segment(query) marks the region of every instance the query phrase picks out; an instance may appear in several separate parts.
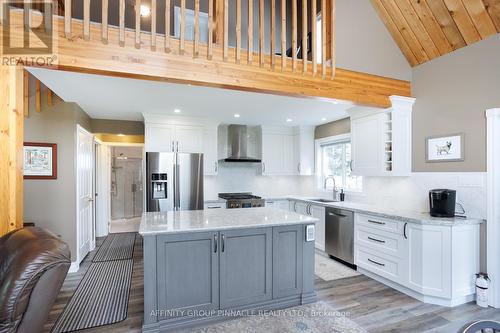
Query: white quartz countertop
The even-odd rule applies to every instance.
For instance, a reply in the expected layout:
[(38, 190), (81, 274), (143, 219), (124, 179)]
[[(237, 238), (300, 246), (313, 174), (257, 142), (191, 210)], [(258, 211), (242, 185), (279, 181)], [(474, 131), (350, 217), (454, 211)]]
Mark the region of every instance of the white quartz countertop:
[(213, 210), (178, 211), (174, 212), (151, 212), (143, 213), (139, 230), (139, 232), (142, 236), (161, 234), (219, 230), (251, 228), (252, 227), (266, 227), (290, 225), (315, 223), (318, 219), (312, 217), (274, 208), (266, 207), (260, 208), (225, 209)]
[(374, 205), (351, 202), (338, 202), (324, 203), (310, 200), (309, 198), (298, 196), (289, 196), (283, 199), (302, 201), (316, 205), (349, 210), (357, 213), (374, 215), (375, 216), (397, 220), (403, 222), (431, 225), (453, 226), (458, 225), (480, 224), (486, 222), (485, 219), (469, 217), (464, 218), (460, 217), (448, 218), (443, 218), (433, 217), (427, 212), (415, 212), (396, 209), (392, 210), (388, 209), (384, 209)]

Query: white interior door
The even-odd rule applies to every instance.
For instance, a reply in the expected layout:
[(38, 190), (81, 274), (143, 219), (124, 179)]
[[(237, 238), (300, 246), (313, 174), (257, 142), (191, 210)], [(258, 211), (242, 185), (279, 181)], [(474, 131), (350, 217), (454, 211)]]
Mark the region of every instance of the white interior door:
[(81, 127), (77, 125), (77, 156), (76, 160), (77, 190), (77, 234), (78, 246), (77, 261), (80, 263), (90, 251), (94, 241), (93, 237), (94, 233), (93, 230), (94, 226), (93, 219), (94, 219), (93, 208), (94, 193), (93, 192), (94, 160), (93, 149), (94, 145), (93, 140), (93, 135)]

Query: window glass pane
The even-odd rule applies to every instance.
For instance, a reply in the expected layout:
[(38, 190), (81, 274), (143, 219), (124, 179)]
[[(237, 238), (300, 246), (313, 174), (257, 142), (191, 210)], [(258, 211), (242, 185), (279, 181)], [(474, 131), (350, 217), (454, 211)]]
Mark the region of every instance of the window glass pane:
[(331, 189), (333, 185), (333, 181), (331, 179), (327, 179), (330, 176), (334, 176), (336, 186), (338, 190), (343, 189), (353, 191), (362, 191), (362, 177), (353, 175), (351, 169), (351, 142), (343, 142), (341, 143), (330, 144), (321, 147), (320, 151), (322, 164), (321, 167), (321, 174), (323, 182), (326, 178), (328, 182), (326, 184), (327, 188)]

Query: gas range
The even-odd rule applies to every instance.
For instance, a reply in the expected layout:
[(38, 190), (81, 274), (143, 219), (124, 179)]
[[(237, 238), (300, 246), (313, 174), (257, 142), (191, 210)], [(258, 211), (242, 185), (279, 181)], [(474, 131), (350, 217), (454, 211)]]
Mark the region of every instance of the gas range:
[(233, 208), (244, 208), (261, 207), (265, 207), (265, 200), (258, 196), (253, 195), (249, 192), (247, 193), (219, 193), (219, 198), (226, 200), (226, 208), (230, 209)]

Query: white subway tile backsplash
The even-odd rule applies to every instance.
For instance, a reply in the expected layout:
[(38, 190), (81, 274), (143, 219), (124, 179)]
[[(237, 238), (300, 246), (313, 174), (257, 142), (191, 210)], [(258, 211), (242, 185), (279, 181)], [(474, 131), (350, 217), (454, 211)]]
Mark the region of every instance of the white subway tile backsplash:
[[(448, 172), (424, 173), (414, 173), (409, 177), (364, 177), (363, 182), (363, 193), (359, 195), (348, 195), (346, 200), (377, 205), (389, 209), (399, 209), (420, 212), (428, 212), (429, 208), (428, 197), (428, 190), (436, 188), (448, 188), (457, 190), (457, 202), (461, 203), (470, 217), (486, 218), (486, 173), (474, 172), (464, 173)], [(316, 196), (323, 197), (330, 196), (329, 192), (320, 191), (316, 187), (316, 181), (314, 176), (261, 176), (261, 164), (245, 164), (228, 163), (220, 165), (218, 176), (205, 176), (205, 196), (207, 200), (216, 198), (219, 192), (252, 192), (265, 198), (283, 197), (289, 195)]]

